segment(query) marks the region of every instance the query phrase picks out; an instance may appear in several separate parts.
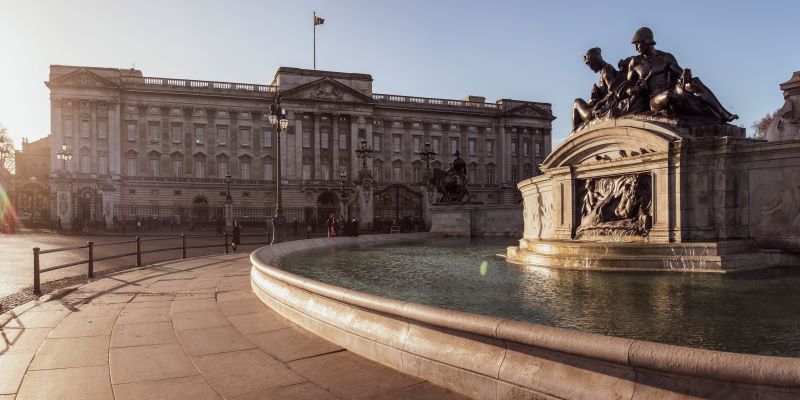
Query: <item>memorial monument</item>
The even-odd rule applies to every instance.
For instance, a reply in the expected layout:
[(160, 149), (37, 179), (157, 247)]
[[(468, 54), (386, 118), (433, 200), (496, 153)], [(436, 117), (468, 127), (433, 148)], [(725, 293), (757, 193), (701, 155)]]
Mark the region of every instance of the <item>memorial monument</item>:
[(636, 31), (631, 41), (638, 54), (621, 60), (616, 68), (604, 61), (600, 48), (589, 49), (583, 60), (600, 77), (587, 100), (575, 99), (572, 116), (573, 132), (541, 164), (542, 175), (518, 183), (524, 201), (524, 235), (519, 247), (508, 247), (507, 260), (527, 265), (583, 269), (608, 269), (725, 271), (800, 264), (800, 141), (773, 143), (745, 138), (745, 130), (728, 123), (739, 117), (727, 111), (710, 89), (689, 69), (681, 67), (674, 55), (656, 49), (653, 32), (644, 26)]

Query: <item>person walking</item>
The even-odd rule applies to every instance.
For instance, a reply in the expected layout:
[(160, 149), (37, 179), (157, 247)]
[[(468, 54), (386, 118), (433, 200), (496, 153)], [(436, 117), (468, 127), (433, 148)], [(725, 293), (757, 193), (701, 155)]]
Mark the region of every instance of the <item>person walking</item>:
[(335, 216), (336, 215), (332, 213), (328, 219), (326, 221), (326, 225), (328, 236), (329, 237), (335, 237), (336, 235), (336, 225), (337, 221)]
[(238, 222), (240, 221), (234, 221), (233, 226), (232, 232), (233, 238), (231, 244), (232, 249), (234, 254), (235, 252), (236, 254), (237, 247), (240, 243), (241, 241), (240, 237), (242, 228), (240, 223)]

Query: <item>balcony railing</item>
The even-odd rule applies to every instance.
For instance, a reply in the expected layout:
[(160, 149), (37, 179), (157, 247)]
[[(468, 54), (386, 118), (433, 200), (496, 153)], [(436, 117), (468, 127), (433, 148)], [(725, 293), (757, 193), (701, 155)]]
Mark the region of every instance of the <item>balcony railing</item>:
[(497, 110), (499, 108), (497, 104), (461, 100), (430, 98), (398, 95), (374, 93), (372, 96), (373, 100), (380, 102), (388, 102), (409, 103), (439, 106), (458, 107), (465, 107), (481, 109)]
[(160, 87), (161, 88), (184, 88), (189, 90), (210, 91), (226, 91), (260, 93), (273, 93), (277, 92), (277, 86), (240, 83), (190, 80), (154, 77), (121, 77), (123, 85)]

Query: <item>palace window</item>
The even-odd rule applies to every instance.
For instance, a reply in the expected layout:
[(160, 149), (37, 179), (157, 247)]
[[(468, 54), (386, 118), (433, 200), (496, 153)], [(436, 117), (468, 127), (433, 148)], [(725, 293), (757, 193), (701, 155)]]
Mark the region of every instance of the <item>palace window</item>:
[(302, 144), (303, 148), (310, 148), (311, 146), (311, 132), (307, 131), (303, 131), (302, 136)]
[(476, 147), (476, 143), (475, 139), (469, 139), (468, 142), (468, 153), (473, 156), (475, 155)]
[(540, 143), (535, 143), (535, 153), (537, 156), (541, 156), (542, 154), (542, 148)]
[(381, 136), (379, 135), (373, 135), (372, 148), (372, 150), (376, 151), (380, 151), (381, 149)]
[(132, 122), (128, 122), (127, 125), (127, 139), (130, 141), (134, 141), (137, 139), (136, 124), (137, 123)]
[(454, 138), (451, 138), (450, 141), (450, 150), (451, 154), (455, 154), (455, 153), (459, 148), (459, 143), (458, 139)]
[(418, 163), (414, 163), (412, 167), (413, 171), (414, 183), (418, 183), (422, 182), (422, 176), (421, 171), (422, 169), (420, 164)]
[(494, 180), (495, 172), (493, 167), (487, 167), (486, 172), (486, 183), (490, 185), (494, 184)]
[(399, 135), (393, 135), (392, 138), (392, 146), (393, 152), (398, 153), (401, 151), (401, 136)]
[(515, 165), (511, 167), (511, 177), (512, 183), (517, 183), (518, 181), (518, 167)]
[(493, 140), (487, 140), (486, 143), (486, 155), (489, 157), (493, 157), (493, 152), (494, 144)]
[(151, 144), (152, 143), (158, 143), (160, 138), (159, 129), (159, 125), (155, 124), (150, 124), (148, 127), (148, 138)]
[(205, 144), (205, 127), (203, 126), (196, 126), (195, 129), (195, 144), (201, 145), (200, 144)]
[(137, 159), (135, 158), (128, 158), (127, 161), (127, 176), (136, 176), (137, 174)]
[(218, 160), (217, 163), (217, 177), (219, 178), (223, 178), (227, 176), (229, 171), (228, 166), (228, 160)]
[(523, 143), (523, 155), (526, 157), (528, 157), (530, 153), (529, 144), (529, 142), (525, 141)]
[(218, 127), (218, 144), (221, 145), (227, 145), (228, 137), (228, 131), (227, 127)]
[(181, 143), (182, 141), (182, 126), (180, 125), (172, 125), (171, 128), (171, 142), (174, 143)]
[(267, 159), (265, 159), (264, 164), (264, 179), (269, 181), (274, 179), (273, 178), (273, 166), (271, 160)]
[(471, 183), (477, 183), (477, 170), (475, 166), (470, 166), (468, 169), (468, 182)]
[(107, 175), (108, 171), (108, 157), (106, 156), (99, 156), (98, 159), (98, 173), (101, 175)]
[(251, 165), (249, 161), (242, 161), (240, 164), (240, 179), (246, 180), (250, 180), (251, 179), (250, 174), (251, 169)]
[(330, 136), (328, 132), (321, 132), (320, 137), (320, 148), (323, 149), (328, 149), (329, 147), (329, 140)]
[(98, 121), (98, 138), (102, 139), (106, 139), (108, 136), (108, 122), (104, 120), (100, 120), (102, 121)]
[(174, 159), (173, 161), (172, 159), (174, 177), (178, 178), (182, 177), (183, 171), (183, 161), (180, 159)]
[(438, 138), (432, 138), (431, 141), (431, 145), (432, 151), (438, 154), (440, 154), (440, 139)]
[(195, 177), (198, 178), (205, 178), (205, 172), (206, 164), (204, 160), (195, 160)]
[(81, 120), (80, 125), (80, 133), (82, 138), (89, 138), (90, 136), (90, 125), (89, 120)]
[(512, 140), (511, 143), (511, 156), (516, 156), (517, 154), (517, 142), (516, 140)]
[(330, 169), (329, 160), (327, 159), (322, 159), (321, 162), (321, 175), (320, 179), (323, 180), (329, 180), (330, 178)]
[(90, 165), (91, 167), (90, 156), (87, 154), (81, 154), (80, 157), (80, 172), (86, 174), (90, 173)]
[(160, 176), (160, 159), (156, 158), (150, 158), (148, 161), (148, 168), (149, 176), (153, 177), (157, 177)]
[(347, 150), (348, 146), (347, 145), (347, 135), (345, 134), (341, 134), (340, 132), (339, 137), (339, 149), (342, 150)]
[(396, 183), (397, 183), (401, 182), (402, 178), (402, 169), (400, 165), (394, 165), (392, 169), (392, 181)]
[(63, 122), (63, 136), (66, 137), (72, 137), (73, 133), (73, 124), (72, 119), (65, 119)]
[(264, 128), (262, 132), (263, 140), (262, 139), (263, 147), (271, 147), (272, 145), (272, 130), (268, 128)]
[(416, 152), (421, 151), (421, 137), (419, 136), (413, 136), (412, 140), (413, 146), (413, 151)]
[(251, 131), (248, 129), (242, 129), (240, 132), (240, 145), (246, 147), (251, 146)]

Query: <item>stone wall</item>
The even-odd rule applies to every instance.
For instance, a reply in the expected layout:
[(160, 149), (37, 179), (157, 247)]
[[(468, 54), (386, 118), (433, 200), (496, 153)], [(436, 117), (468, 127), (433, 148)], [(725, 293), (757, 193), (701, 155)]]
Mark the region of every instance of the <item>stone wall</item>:
[(477, 203), (435, 203), (431, 208), (431, 232), (454, 236), (472, 237), (493, 236), (518, 237), (522, 235), (523, 229), (522, 207), (518, 205), (488, 205)]

